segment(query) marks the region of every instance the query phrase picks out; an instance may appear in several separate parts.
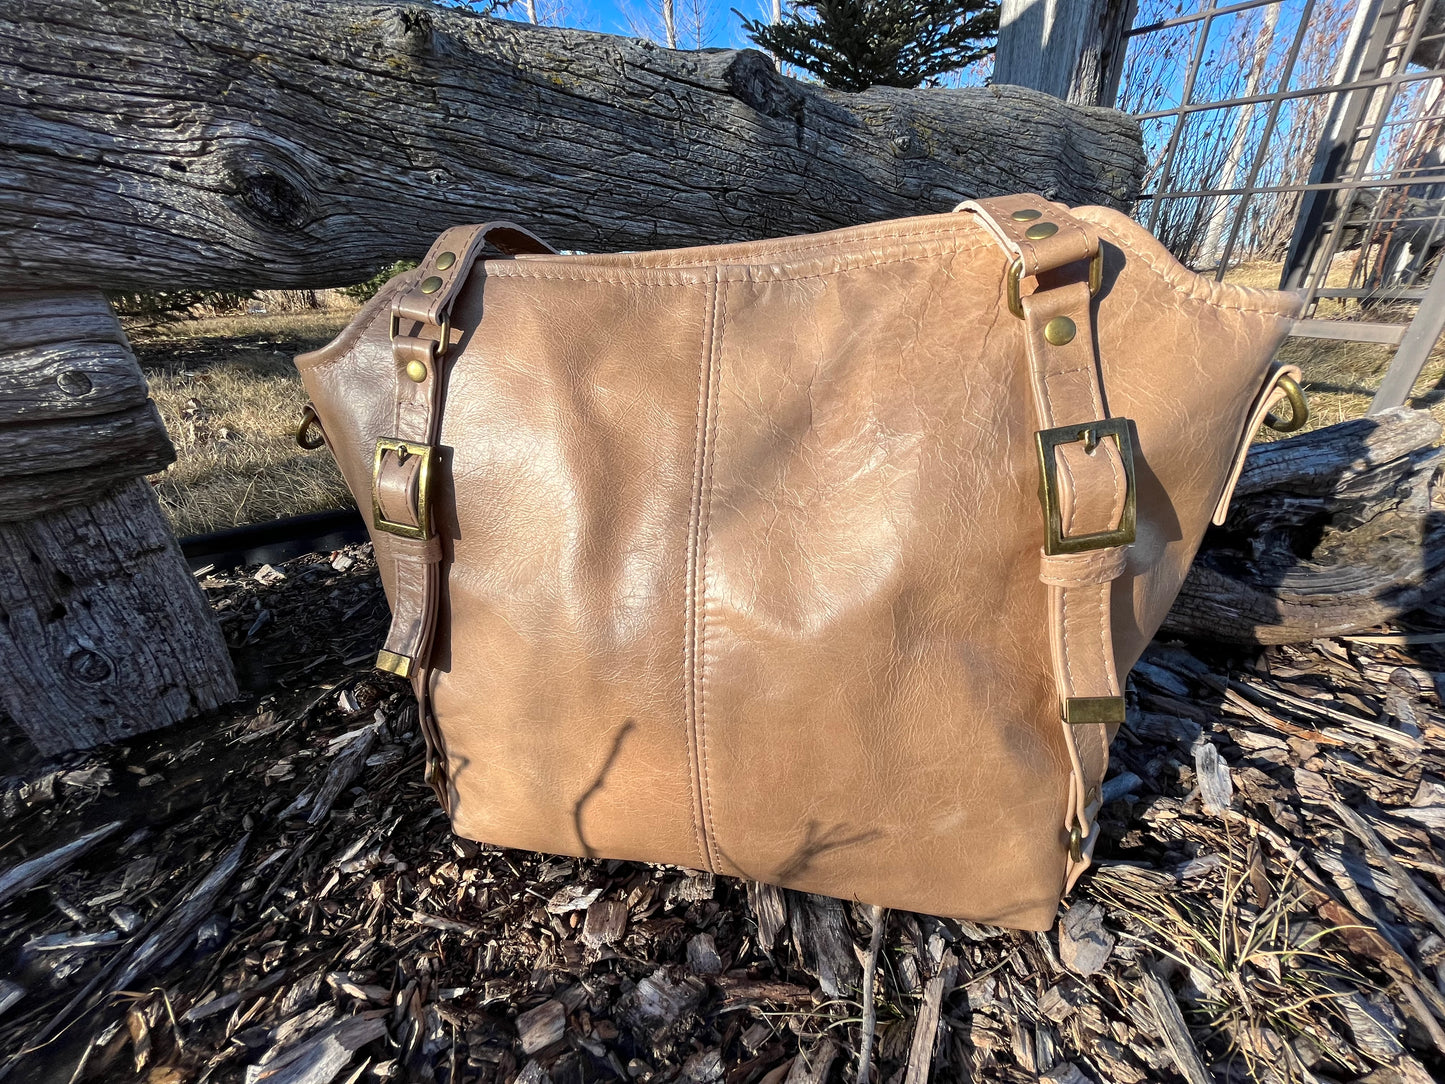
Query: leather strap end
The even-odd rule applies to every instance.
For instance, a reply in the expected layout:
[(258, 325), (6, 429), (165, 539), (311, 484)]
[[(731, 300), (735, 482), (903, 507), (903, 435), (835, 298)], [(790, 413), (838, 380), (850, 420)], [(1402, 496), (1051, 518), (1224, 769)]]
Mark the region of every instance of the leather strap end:
[(1265, 385), (1251, 409), (1233, 459), (1232, 466), (1222, 493), (1214, 509), (1211, 521), (1215, 526), (1222, 526), (1226, 520), (1233, 495), (1241, 475), (1249, 451), (1266, 418), (1277, 404), (1287, 397), (1280, 383), (1283, 378), (1288, 377), (1296, 381), (1302, 380), (1302, 372), (1298, 367), (1290, 365), (1276, 365), (1270, 372)]
[(1072, 263), (1089, 259), (1098, 251), (1098, 238), (1094, 228), (1071, 215), (1063, 205), (1049, 201), (1036, 194), (1025, 193), (1009, 196), (960, 202), (953, 210), (972, 213), (1005, 250), (1021, 262), (1021, 276), (1030, 277)]
[(374, 664), (376, 668), (403, 678), (411, 678), (414, 666), (414, 661), (411, 657), (384, 649), (379, 652)]
[(472, 267), (488, 241), (505, 254), (555, 254), (556, 250), (524, 228), (508, 222), (493, 222), (484, 224), (456, 226), (444, 231), (433, 244), (419, 266), (412, 286), (393, 299), (392, 310), (393, 320), (410, 320), (433, 326), (438, 325), (443, 314), (449, 312), (457, 292), (466, 282)]

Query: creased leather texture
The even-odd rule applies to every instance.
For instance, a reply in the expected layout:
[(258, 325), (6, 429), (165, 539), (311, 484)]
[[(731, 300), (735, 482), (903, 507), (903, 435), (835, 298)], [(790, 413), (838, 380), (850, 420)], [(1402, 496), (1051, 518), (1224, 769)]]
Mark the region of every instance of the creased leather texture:
[[(1027, 929), (1049, 928), (1071, 867), (1067, 824), (1094, 799), (1077, 793), (1053, 665), (1051, 598), (1109, 592), (1105, 637), (1121, 680), (1163, 619), (1223, 493), (1273, 354), (1299, 304), (1294, 295), (1224, 286), (1191, 274), (1135, 223), (1105, 208), (1056, 209), (1076, 221), (1081, 254), (1096, 233), (1105, 255), (1102, 288), (1091, 304), (1091, 333), (1109, 417), (1130, 419), (1138, 484), (1137, 542), (1077, 560), (1040, 559), (1043, 534), (1027, 324), (1005, 302), (1006, 253), (976, 214), (930, 215), (804, 237), (662, 252), (479, 259), (454, 291), (432, 506), (441, 545), (439, 598), (424, 684), (444, 749), (447, 804), (459, 834), (493, 844), (559, 853), (679, 864), (872, 903)], [(330, 346), (296, 360), (350, 489), (369, 516), (376, 440), (394, 435), (398, 363), (390, 339), (390, 306), (420, 281), (416, 271), (394, 279)], [(372, 531), (386, 586), (395, 603), (395, 563), (425, 544)], [(1113, 470), (1113, 444), (1095, 458), (1076, 444), (1060, 451), (1062, 469)], [(1065, 286), (1029, 306), (1085, 302)]]

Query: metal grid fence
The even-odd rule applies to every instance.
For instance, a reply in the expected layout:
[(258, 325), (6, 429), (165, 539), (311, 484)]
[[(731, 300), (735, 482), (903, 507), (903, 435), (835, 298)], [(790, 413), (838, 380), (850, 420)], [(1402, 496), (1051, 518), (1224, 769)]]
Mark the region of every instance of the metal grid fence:
[(1182, 0), (1141, 0), (1127, 42), (1118, 106), (1141, 119), (1150, 166), (1135, 214), (1185, 262), (1199, 270), (1261, 282), (1278, 270), (1278, 285), (1306, 292), (1306, 317), (1296, 334), (1384, 343), (1400, 348), (1371, 410), (1403, 403), (1445, 324), (1445, 276), (1435, 275), (1445, 243), (1445, 0), (1200, 0), (1199, 10), (1185, 13)]

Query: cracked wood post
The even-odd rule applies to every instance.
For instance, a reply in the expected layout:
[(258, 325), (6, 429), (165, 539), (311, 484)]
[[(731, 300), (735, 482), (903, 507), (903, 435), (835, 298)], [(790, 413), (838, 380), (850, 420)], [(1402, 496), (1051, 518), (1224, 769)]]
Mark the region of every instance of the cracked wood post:
[(218, 706), (237, 695), (229, 655), (211, 611), (194, 581), (143, 475), (164, 468), (175, 456), (138, 364), (107, 301), (95, 290), (0, 292), (0, 715), (18, 724), (44, 754), (86, 747), (156, 729)]

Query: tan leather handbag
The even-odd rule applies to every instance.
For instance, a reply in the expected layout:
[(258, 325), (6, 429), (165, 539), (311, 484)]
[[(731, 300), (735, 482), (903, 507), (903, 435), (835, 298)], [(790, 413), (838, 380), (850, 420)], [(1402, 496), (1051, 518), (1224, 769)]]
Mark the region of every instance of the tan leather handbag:
[[(1188, 272), (1138, 225), (1114, 211), (1020, 195), (966, 202), (953, 212), (778, 240), (647, 253), (561, 255), (510, 223), (457, 227), (442, 234), (416, 270), (394, 278), (329, 347), (296, 358), (322, 430), (369, 523), (394, 618), (378, 665), (412, 680), (432, 754), (428, 772), (459, 834), (483, 842), (549, 852), (674, 864), (877, 904), (1028, 929), (1049, 928), (1061, 896), (1089, 863), (1109, 742), (1124, 716), (1121, 681), (1166, 614), (1211, 517), (1220, 519), (1249, 439), (1281, 396), (1304, 419), (1295, 374), (1269, 365), (1299, 303), (1294, 295), (1223, 285)], [(488, 241), (508, 258), (480, 259)]]

